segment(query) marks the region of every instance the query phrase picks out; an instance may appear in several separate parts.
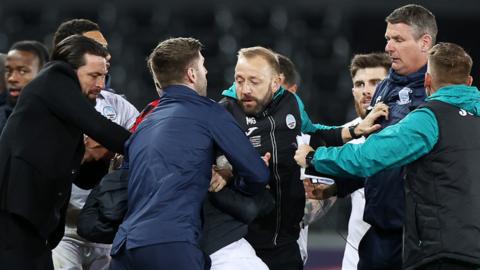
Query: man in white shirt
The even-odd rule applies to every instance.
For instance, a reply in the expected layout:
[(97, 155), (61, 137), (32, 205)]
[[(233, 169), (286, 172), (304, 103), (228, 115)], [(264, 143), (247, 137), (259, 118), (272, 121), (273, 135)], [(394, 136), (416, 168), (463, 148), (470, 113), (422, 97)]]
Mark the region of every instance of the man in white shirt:
[[(366, 115), (369, 106), (377, 85), (381, 81), (387, 76), (391, 63), (387, 55), (383, 53), (372, 53), (370, 54), (358, 54), (353, 57), (351, 61), (350, 70), (353, 85), (352, 92), (354, 99), (355, 111), (359, 117), (344, 125), (349, 126), (358, 124)], [(352, 209), (348, 225), (348, 233), (346, 246), (342, 263), (342, 270), (356, 270), (359, 259), (358, 252), (358, 246), (360, 241), (370, 226), (370, 225), (363, 221), (363, 215), (365, 204), (365, 200), (364, 187), (351, 193)], [(348, 143), (364, 143), (365, 137), (361, 137)]]

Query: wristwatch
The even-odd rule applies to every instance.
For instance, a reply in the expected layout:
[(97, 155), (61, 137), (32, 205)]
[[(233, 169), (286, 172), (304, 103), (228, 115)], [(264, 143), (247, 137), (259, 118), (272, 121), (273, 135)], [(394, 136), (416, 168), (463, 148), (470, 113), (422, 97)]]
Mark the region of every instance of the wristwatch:
[(355, 133), (355, 129), (358, 125), (357, 123), (356, 125), (350, 126), (348, 129), (349, 132), (352, 138), (353, 139), (357, 139), (361, 137), (363, 135), (358, 135)]
[(310, 151), (306, 156), (305, 158), (306, 162), (306, 167), (308, 167), (312, 165), (311, 163), (313, 159), (315, 152), (316, 151)]

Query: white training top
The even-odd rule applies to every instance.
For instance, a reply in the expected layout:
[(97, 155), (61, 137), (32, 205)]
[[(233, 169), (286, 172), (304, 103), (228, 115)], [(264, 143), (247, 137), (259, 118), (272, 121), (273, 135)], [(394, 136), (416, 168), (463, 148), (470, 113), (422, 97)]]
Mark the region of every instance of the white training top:
[[(365, 199), (364, 188), (362, 188), (357, 190), (351, 194), (352, 209), (348, 225), (348, 233), (346, 246), (342, 263), (342, 270), (356, 270), (359, 259), (358, 248), (360, 241), (370, 227), (370, 225), (363, 221), (363, 216), (365, 204)], [(358, 144), (363, 143), (366, 139), (362, 137), (351, 141), (348, 143)], [(358, 118), (344, 125), (346, 126), (350, 126), (358, 123), (362, 120)]]

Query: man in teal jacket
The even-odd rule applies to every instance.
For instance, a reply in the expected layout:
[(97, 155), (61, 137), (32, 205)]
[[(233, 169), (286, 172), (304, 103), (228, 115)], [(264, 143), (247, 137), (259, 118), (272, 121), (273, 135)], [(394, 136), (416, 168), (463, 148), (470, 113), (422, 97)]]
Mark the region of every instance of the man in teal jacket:
[(353, 175), (366, 177), (384, 169), (408, 164), (405, 186), (406, 196), (406, 218), (404, 242), (404, 269), (476, 269), (480, 264), (480, 250), (476, 241), (480, 236), (480, 219), (477, 214), (480, 209), (480, 196), (478, 196), (480, 171), (477, 161), (480, 154), (480, 93), (477, 88), (471, 86), (472, 80), (470, 74), (472, 63), (470, 56), (459, 46), (451, 43), (440, 43), (432, 48), (429, 53), (427, 72), (425, 78), (425, 88), (428, 96), (426, 105), (412, 112), (397, 124), (389, 127), (372, 136), (362, 145), (346, 145), (342, 147), (318, 148), (314, 153), (312, 148), (307, 146), (299, 147), (294, 158), (301, 167), (314, 166), (317, 171), (330, 175), (341, 176)]

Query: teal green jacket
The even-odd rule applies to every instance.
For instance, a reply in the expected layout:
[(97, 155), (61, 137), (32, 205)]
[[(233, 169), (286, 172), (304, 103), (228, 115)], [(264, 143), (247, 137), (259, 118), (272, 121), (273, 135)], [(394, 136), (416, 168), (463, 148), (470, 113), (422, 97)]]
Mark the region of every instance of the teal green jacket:
[[(376, 134), (372, 135), (362, 144), (347, 144), (342, 147), (321, 147), (316, 150), (312, 163), (317, 171), (334, 176), (351, 176), (368, 177), (384, 169), (406, 165), (429, 153), (438, 141), (439, 132), (436, 118), (432, 111), (427, 108), (419, 108), (410, 113), (402, 120), (396, 124), (388, 127)], [(447, 103), (460, 108), (475, 115), (480, 116), (480, 93), (476, 87), (461, 85), (451, 85), (442, 88), (427, 98), (426, 102), (435, 100)]]
[[(301, 123), (302, 121), (301, 130), (302, 133), (313, 133), (319, 130), (330, 130), (340, 128), (337, 126), (328, 126), (320, 124), (314, 124), (309, 117), (305, 110), (305, 107), (302, 101), (298, 95), (294, 94), (298, 103), (299, 109), (301, 116)], [(229, 89), (222, 91), (222, 95), (230, 98), (237, 99), (236, 89), (235, 82)], [(286, 90), (281, 86), (275, 93), (273, 99), (278, 98), (283, 95)]]

